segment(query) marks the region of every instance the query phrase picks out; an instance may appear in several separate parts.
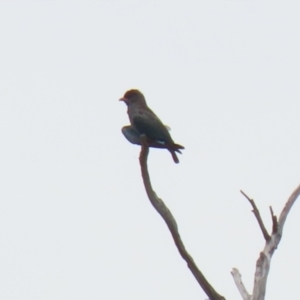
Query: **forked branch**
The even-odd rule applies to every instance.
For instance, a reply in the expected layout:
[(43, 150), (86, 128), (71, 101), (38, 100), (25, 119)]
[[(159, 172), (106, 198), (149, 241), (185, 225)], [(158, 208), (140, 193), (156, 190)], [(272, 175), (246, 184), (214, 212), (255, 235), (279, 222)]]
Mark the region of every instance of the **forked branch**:
[(300, 184), (294, 191), (286, 203), (280, 215), (279, 220), (274, 213), (271, 206), (270, 208), (271, 217), (273, 226), (272, 227), (272, 232), (273, 233), (269, 234), (266, 229), (261, 218), (259, 211), (253, 199), (250, 199), (242, 190), (241, 192), (248, 200), (253, 208), (253, 212), (258, 222), (262, 232), (266, 241), (264, 249), (262, 250), (256, 263), (256, 268), (254, 280), (253, 292), (250, 298), (245, 291), (243, 283), (241, 281), (241, 277), (237, 276), (238, 270), (234, 269), (232, 273), (235, 282), (239, 290), (241, 295), (244, 300), (264, 300), (265, 298), (267, 280), (270, 268), (272, 256), (277, 248), (280, 242), (282, 235), (283, 229), (287, 216), (296, 200), (300, 194)]
[[(265, 247), (260, 253), (259, 257), (256, 263), (256, 269), (254, 279), (254, 283), (252, 295), (248, 293), (242, 281), (241, 276), (238, 270), (234, 268), (231, 273), (238, 289), (241, 295), (243, 300), (264, 300), (265, 298), (267, 279), (269, 273), (272, 255), (278, 246), (282, 236), (283, 229), (287, 216), (296, 200), (300, 194), (300, 184), (288, 199), (278, 219), (270, 206), (270, 210), (272, 222), (272, 232), (269, 234), (264, 224), (259, 211), (253, 199), (249, 198), (242, 190), (241, 192), (247, 199), (252, 206), (253, 212), (265, 239)], [(147, 160), (149, 149), (145, 139), (142, 138), (142, 145), (140, 157), (141, 172), (146, 192), (151, 203), (164, 220), (170, 231), (176, 246), (180, 254), (187, 264), (195, 278), (210, 300), (225, 300), (225, 298), (217, 293), (198, 268), (193, 259), (187, 251), (182, 241), (179, 233), (177, 224), (171, 212), (162, 200), (156, 194), (152, 188), (147, 166)]]

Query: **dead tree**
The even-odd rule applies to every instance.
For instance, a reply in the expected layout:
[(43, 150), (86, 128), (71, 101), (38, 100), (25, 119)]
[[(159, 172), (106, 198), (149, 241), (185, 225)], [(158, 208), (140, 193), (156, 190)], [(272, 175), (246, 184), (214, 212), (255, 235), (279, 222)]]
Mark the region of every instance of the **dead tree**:
[[(272, 256), (279, 244), (282, 236), (283, 229), (287, 216), (300, 193), (300, 184), (288, 199), (278, 219), (270, 206), (270, 210), (272, 221), (272, 232), (269, 234), (265, 227), (259, 211), (253, 199), (250, 199), (242, 190), (241, 192), (248, 200), (252, 206), (253, 212), (256, 218), (265, 240), (265, 247), (260, 253), (259, 257), (256, 263), (256, 269), (254, 279), (254, 284), (252, 294), (249, 294), (242, 281), (238, 269), (234, 268), (231, 272), (235, 283), (240, 293), (243, 300), (264, 300), (265, 298), (267, 279), (270, 267)], [(187, 251), (181, 239), (176, 221), (169, 209), (162, 200), (157, 196), (152, 187), (147, 165), (147, 159), (149, 151), (148, 146), (144, 138), (142, 145), (140, 155), (140, 162), (142, 177), (147, 195), (151, 203), (164, 220), (170, 231), (176, 246), (180, 254), (187, 264), (195, 278), (210, 300), (225, 300), (225, 297), (221, 296), (212, 286), (205, 277), (197, 266), (192, 257)]]

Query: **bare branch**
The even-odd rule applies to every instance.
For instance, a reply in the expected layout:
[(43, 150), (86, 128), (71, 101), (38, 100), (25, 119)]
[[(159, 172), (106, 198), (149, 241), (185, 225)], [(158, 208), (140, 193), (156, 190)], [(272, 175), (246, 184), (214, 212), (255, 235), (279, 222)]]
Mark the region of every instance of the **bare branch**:
[[(265, 298), (266, 288), (267, 278), (269, 273), (270, 265), (270, 261), (271, 257), (264, 252), (268, 252), (265, 246), (265, 249), (261, 252), (256, 264), (256, 269), (255, 273), (253, 290), (252, 299), (255, 300), (264, 300)], [(266, 247), (269, 243), (270, 242), (266, 242)]]
[(226, 300), (223, 296), (219, 295), (209, 283), (201, 272), (196, 265), (193, 259), (186, 250), (184, 245), (179, 234), (177, 224), (173, 216), (170, 211), (164, 203), (162, 199), (158, 198), (151, 185), (150, 178), (148, 171), (147, 164), (147, 158), (149, 151), (147, 144), (143, 141), (140, 155), (140, 159), (141, 171), (144, 184), (148, 197), (151, 203), (164, 220), (166, 223), (172, 235), (174, 241), (180, 254), (187, 264), (192, 273), (197, 281), (209, 298), (211, 300)]
[[(267, 280), (270, 268), (272, 256), (277, 248), (280, 242), (282, 235), (283, 229), (287, 216), (296, 200), (300, 194), (300, 184), (292, 194), (289, 198), (284, 207), (281, 213), (278, 222), (271, 206), (270, 211), (273, 225), (272, 234), (269, 239), (266, 239), (266, 244), (257, 261), (255, 274), (253, 291), (252, 295), (251, 300), (264, 300), (265, 298)], [(254, 210), (254, 213), (260, 224), (263, 224), (259, 222), (260, 217), (259, 214), (255, 213), (255, 211), (258, 211), (253, 200), (252, 200), (241, 191), (244, 196), (248, 199)]]
[(283, 228), (284, 225), (288, 214), (293, 205), (300, 194), (300, 184), (294, 191), (291, 196), (290, 196), (281, 213), (279, 218), (278, 225), (279, 228), (278, 229), (280, 232), (281, 235)]
[(240, 274), (238, 269), (234, 268), (233, 268), (231, 272), (232, 275), (236, 285), (243, 299), (244, 300), (251, 300), (251, 296), (247, 291), (243, 283), (241, 278), (241, 274)]
[(272, 233), (276, 233), (278, 230), (278, 225), (277, 216), (275, 215), (274, 214), (272, 207), (272, 206), (269, 207), (270, 211), (272, 220), (273, 227), (272, 225)]
[(261, 230), (266, 241), (268, 241), (270, 240), (270, 236), (267, 231), (261, 218), (260, 213), (253, 199), (249, 198), (242, 190), (240, 192), (245, 196), (250, 203), (253, 209), (252, 211), (254, 214), (259, 224)]

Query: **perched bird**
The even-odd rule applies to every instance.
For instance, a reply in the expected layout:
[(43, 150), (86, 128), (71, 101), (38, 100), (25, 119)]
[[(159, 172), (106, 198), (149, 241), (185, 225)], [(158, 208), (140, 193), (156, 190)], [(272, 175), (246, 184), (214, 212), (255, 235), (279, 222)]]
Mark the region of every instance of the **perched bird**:
[(181, 153), (180, 149), (184, 149), (184, 147), (174, 142), (167, 128), (155, 114), (147, 105), (144, 95), (139, 91), (134, 89), (126, 92), (120, 100), (125, 102), (128, 108), (127, 112), (132, 126), (135, 131), (140, 135), (144, 135), (151, 141), (153, 141), (153, 143), (162, 144), (162, 148), (168, 149), (172, 155), (173, 159), (175, 163), (179, 163), (178, 156), (177, 158), (176, 152)]

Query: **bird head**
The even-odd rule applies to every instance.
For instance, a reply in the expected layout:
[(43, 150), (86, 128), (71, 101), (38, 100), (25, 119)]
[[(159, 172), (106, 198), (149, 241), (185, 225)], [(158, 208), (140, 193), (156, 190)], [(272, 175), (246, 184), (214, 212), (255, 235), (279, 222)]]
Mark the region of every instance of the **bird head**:
[(121, 101), (125, 102), (127, 106), (129, 106), (133, 104), (139, 104), (137, 105), (147, 106), (146, 101), (144, 96), (139, 90), (133, 89), (128, 91), (127, 91), (122, 98), (118, 99)]

